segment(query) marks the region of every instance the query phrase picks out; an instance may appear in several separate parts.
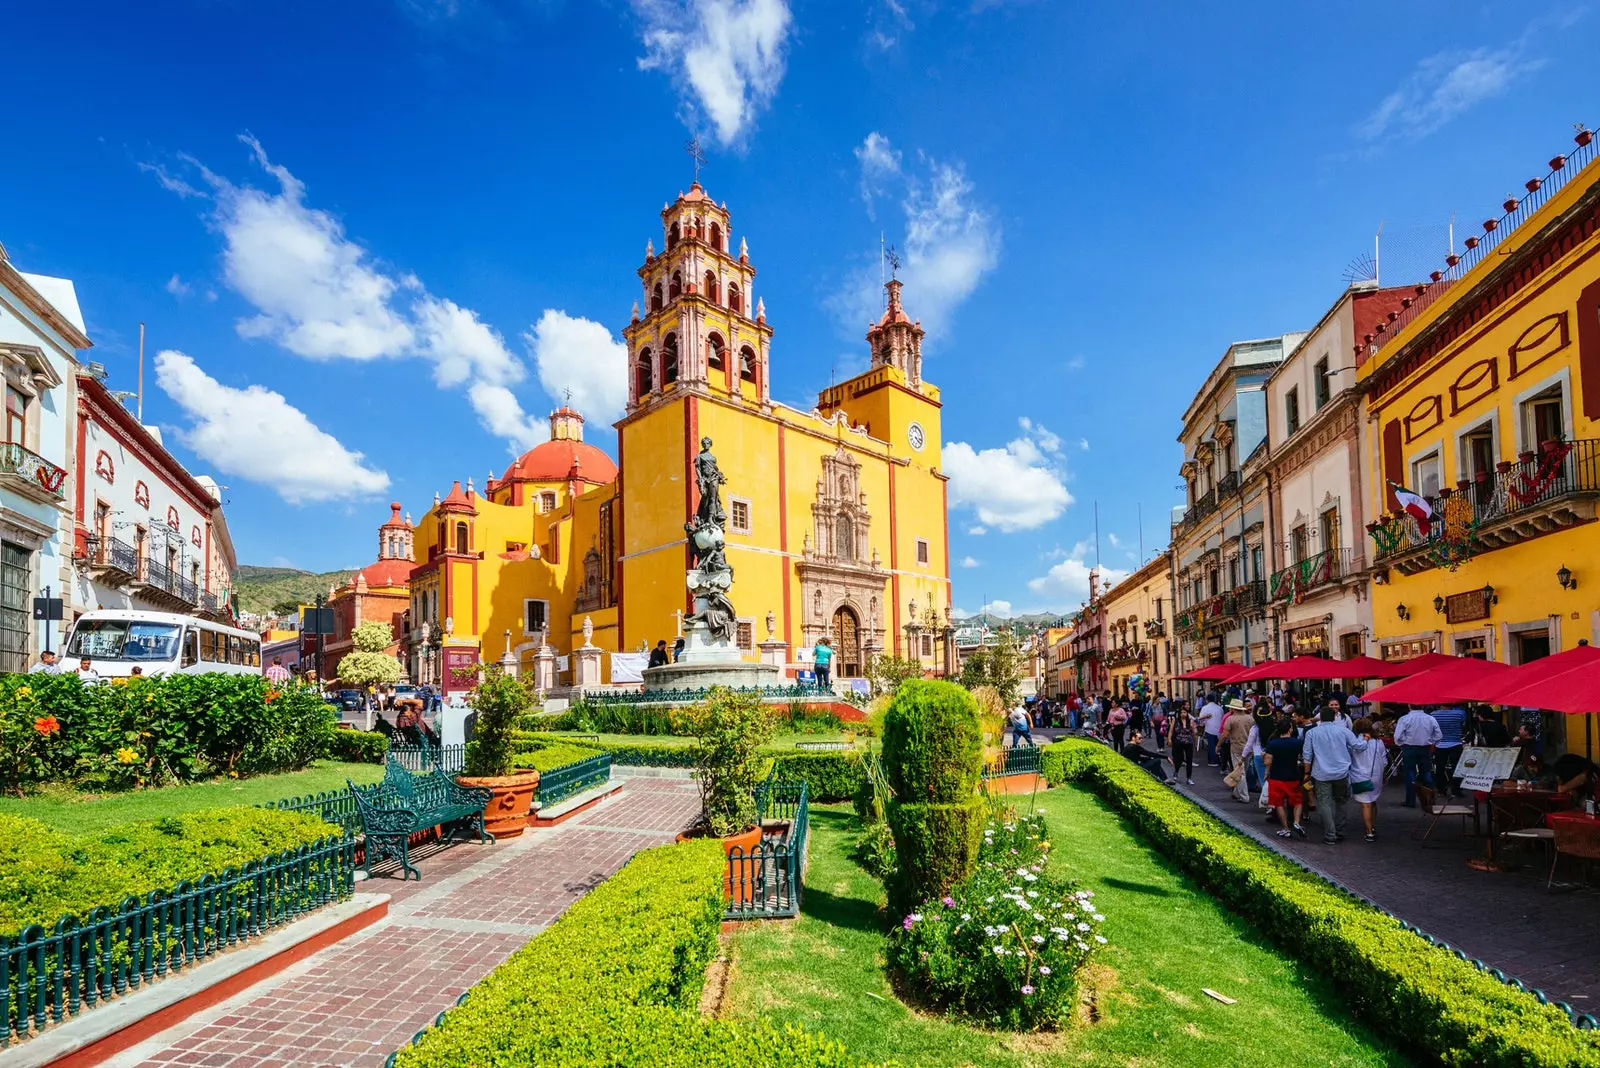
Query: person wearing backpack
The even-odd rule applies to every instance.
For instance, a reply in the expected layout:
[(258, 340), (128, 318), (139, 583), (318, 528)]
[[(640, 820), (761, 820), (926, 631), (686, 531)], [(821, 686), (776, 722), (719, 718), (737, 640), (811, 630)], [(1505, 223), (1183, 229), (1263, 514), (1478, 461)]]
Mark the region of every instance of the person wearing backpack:
[(1110, 711), (1107, 721), (1110, 728), (1113, 749), (1120, 752), (1122, 748), (1129, 718), (1128, 712), (1121, 704), (1117, 704)]
[(1196, 732), (1196, 724), (1193, 715), (1185, 708), (1181, 708), (1173, 715), (1168, 731), (1168, 744), (1170, 751), (1170, 757), (1174, 770), (1173, 777), (1167, 780), (1168, 784), (1176, 784), (1178, 772), (1186, 769), (1187, 785), (1193, 785), (1194, 756)]

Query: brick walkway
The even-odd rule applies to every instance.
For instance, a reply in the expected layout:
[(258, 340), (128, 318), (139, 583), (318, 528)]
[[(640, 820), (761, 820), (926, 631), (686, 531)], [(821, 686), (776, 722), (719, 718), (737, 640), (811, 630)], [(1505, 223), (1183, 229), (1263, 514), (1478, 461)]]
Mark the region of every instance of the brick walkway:
[[(1469, 955), (1546, 992), (1553, 1001), (1567, 1001), (1578, 1011), (1600, 1016), (1600, 893), (1592, 889), (1565, 887), (1558, 881), (1554, 890), (1544, 889), (1549, 862), (1545, 853), (1508, 854), (1523, 863), (1516, 872), (1484, 872), (1467, 866), (1470, 858), (1484, 856), (1485, 839), (1472, 836), (1471, 820), (1462, 838), (1459, 819), (1444, 819), (1425, 844), (1410, 837), (1421, 810), (1404, 808), (1404, 784), (1388, 783), (1379, 802), (1377, 843), (1364, 843), (1358, 806), (1350, 804), (1346, 842), (1331, 846), (1321, 843), (1320, 825), (1308, 814), (1308, 840), (1276, 838), (1253, 802), (1247, 806), (1233, 801), (1216, 768), (1205, 767), (1203, 753), (1196, 767), (1195, 785), (1177, 788), (1210, 805), (1224, 819), (1266, 845), (1300, 861)], [(1568, 878), (1567, 860), (1563, 860), (1558, 880)]]
[(423, 851), (421, 882), (377, 876), (357, 888), (393, 895), (388, 919), (301, 962), (282, 974), (106, 1062), (116, 1068), (181, 1065), (232, 1068), (375, 1068), (476, 982), (641, 849), (668, 841), (691, 822), (700, 805), (696, 784), (682, 780), (630, 779), (620, 793), (567, 823), (489, 847), (471, 843)]

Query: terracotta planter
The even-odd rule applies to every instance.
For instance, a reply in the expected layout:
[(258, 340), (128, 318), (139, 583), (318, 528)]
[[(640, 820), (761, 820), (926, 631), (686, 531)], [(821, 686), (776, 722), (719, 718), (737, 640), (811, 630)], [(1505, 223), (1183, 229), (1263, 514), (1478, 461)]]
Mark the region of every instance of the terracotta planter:
[(484, 811), (484, 829), (498, 839), (516, 837), (524, 831), (540, 779), (538, 770), (518, 770), (507, 776), (483, 777), (458, 776), (457, 781), (461, 786), (486, 788), (493, 791), (493, 796)]
[[(736, 885), (732, 875), (732, 864), (725, 869), (724, 880), (724, 893), (731, 905), (748, 905), (754, 900), (752, 880), (753, 866), (740, 865), (748, 869)], [(725, 856), (732, 857), (737, 848), (741, 857), (749, 857), (760, 843), (762, 838), (762, 827), (756, 826), (744, 832), (720, 838)], [(703, 828), (678, 834), (675, 841), (682, 842), (707, 836)]]

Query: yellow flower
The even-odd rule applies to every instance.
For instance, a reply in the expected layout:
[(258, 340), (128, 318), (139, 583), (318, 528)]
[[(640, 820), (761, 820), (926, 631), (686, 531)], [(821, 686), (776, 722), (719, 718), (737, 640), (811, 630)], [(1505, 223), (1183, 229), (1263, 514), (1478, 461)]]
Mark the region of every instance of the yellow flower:
[(115, 755), (118, 762), (125, 765), (134, 763), (138, 759), (138, 755), (136, 751), (130, 747), (124, 747), (117, 750)]
[(17, 693), (18, 697), (25, 697), (30, 696), (32, 692), (30, 686), (23, 685), (18, 688)]
[(237, 771), (230, 770), (228, 774), (230, 778), (237, 779), (239, 776)]
[(124, 677), (116, 677), (111, 680), (113, 685), (120, 686), (127, 686), (127, 679)]

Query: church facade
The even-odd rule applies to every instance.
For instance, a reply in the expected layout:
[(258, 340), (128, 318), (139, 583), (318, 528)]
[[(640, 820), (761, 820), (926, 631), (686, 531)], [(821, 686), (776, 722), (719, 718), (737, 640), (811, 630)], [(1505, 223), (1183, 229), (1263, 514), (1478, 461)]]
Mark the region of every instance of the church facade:
[(464, 689), (474, 662), (509, 657), (526, 669), (544, 641), (568, 664), (589, 620), (595, 647), (629, 653), (676, 636), (682, 615), (693, 611), (685, 575), (692, 565), (684, 525), (699, 504), (691, 463), (708, 437), (725, 478), (726, 558), (732, 569), (737, 643), (749, 660), (774, 651), (789, 668), (802, 667), (819, 637), (833, 640), (836, 678), (862, 675), (874, 654), (888, 651), (942, 670), (931, 635), (947, 619), (950, 603), (946, 476), (940, 470), (940, 392), (921, 378), (922, 329), (902, 308), (900, 282), (887, 284), (886, 311), (866, 333), (872, 356), (868, 370), (823, 392), (808, 413), (771, 400), (772, 327), (753, 289), (756, 272), (743, 239), (734, 247), (729, 212), (696, 184), (661, 211), (661, 250), (650, 240), (639, 273), (641, 297), (625, 330), (630, 399), (619, 423), (616, 461), (583, 440), (583, 417), (564, 407), (552, 415), (551, 440), (526, 453), (481, 489), (456, 483), (416, 525), (408, 651), (411, 678)]

